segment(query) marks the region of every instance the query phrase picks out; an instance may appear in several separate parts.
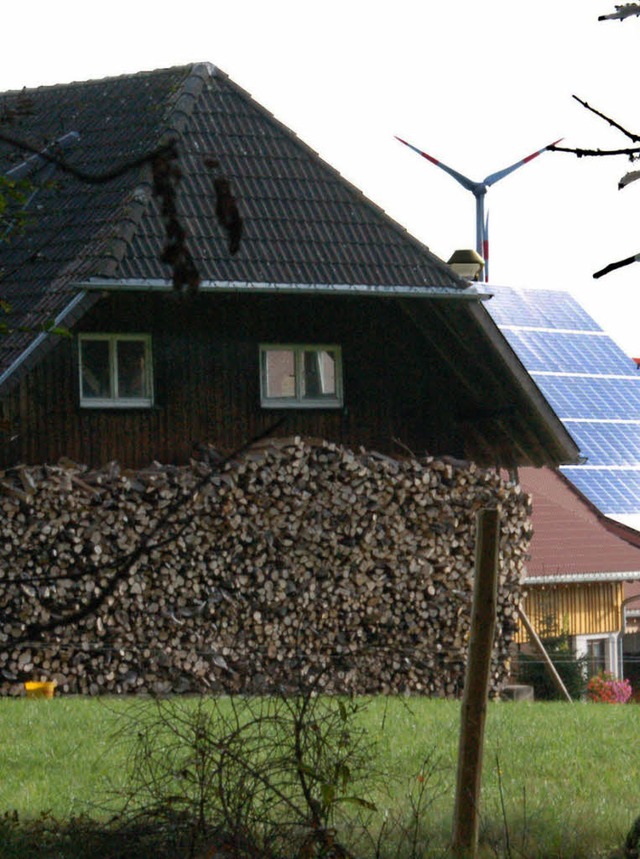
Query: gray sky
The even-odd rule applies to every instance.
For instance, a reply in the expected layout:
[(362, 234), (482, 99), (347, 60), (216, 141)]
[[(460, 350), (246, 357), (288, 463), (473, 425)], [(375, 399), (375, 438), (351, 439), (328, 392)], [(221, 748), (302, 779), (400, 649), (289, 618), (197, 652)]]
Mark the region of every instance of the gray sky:
[[(183, 0), (169, 5), (139, 0), (96, 5), (66, 0), (53, 3), (36, 0), (27, 7), (13, 2), (3, 13), (3, 49), (0, 70), (0, 90), (87, 79), (206, 60), (220, 67), (386, 211), (446, 260), (456, 247), (471, 247), (475, 243), (473, 198), (447, 175), (394, 140), (398, 134), (473, 179), (480, 180), (561, 136), (568, 145), (615, 147), (627, 145), (626, 138), (580, 107), (571, 97), (574, 93), (634, 131), (640, 132), (637, 84), (640, 19), (597, 23), (597, 16), (614, 10), (613, 0), (538, 0), (533, 4), (504, 0), (396, 0), (392, 3), (352, 0), (245, 0)], [(640, 252), (640, 182), (617, 192), (617, 181), (630, 165), (623, 159), (578, 160), (573, 156), (546, 153), (489, 190), (492, 282), (519, 286), (569, 289), (628, 352), (640, 355), (640, 262), (595, 282), (591, 274), (609, 262)]]

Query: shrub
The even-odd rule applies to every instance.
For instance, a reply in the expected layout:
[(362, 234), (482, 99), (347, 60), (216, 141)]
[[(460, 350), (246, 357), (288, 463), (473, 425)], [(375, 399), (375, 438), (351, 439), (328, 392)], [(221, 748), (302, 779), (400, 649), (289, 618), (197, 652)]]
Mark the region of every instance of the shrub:
[(311, 857), (340, 855), (344, 805), (374, 811), (373, 803), (358, 791), (368, 793), (373, 751), (365, 731), (355, 723), (361, 704), (347, 699), (322, 697), (308, 691), (295, 696), (229, 698), (173, 699), (142, 704), (137, 711), (130, 711), (122, 733), (131, 744), (130, 781), (124, 792), (126, 803), (123, 820), (140, 824), (153, 821), (175, 851), (194, 855), (204, 848), (234, 849), (233, 855), (282, 856), (295, 846), (293, 853)]
[[(549, 656), (571, 697), (576, 700), (580, 699), (585, 691), (587, 675), (585, 657), (578, 657), (573, 650), (569, 635), (565, 632), (553, 635), (548, 632), (558, 627), (552, 619), (546, 619), (542, 630), (541, 639)], [(521, 653), (518, 657), (518, 682), (533, 686), (536, 700), (558, 700), (562, 698), (551, 678), (547, 667), (540, 656)]]
[(620, 680), (610, 673), (601, 671), (589, 680), (587, 687), (587, 697), (589, 701), (597, 703), (626, 703), (631, 698), (632, 692), (632, 687), (627, 679)]

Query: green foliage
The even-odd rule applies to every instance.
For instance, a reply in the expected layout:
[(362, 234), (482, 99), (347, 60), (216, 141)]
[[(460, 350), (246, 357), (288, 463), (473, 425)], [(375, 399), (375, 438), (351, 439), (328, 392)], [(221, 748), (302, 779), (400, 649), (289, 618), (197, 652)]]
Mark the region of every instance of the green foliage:
[(48, 320), (44, 323), (36, 328), (22, 326), (12, 325), (10, 316), (12, 309), (11, 304), (5, 300), (0, 299), (0, 336), (4, 336), (16, 331), (25, 332), (32, 332), (52, 334), (61, 337), (70, 337), (71, 333), (67, 328), (57, 325), (54, 319)]
[(365, 789), (370, 773), (371, 750), (364, 730), (355, 723), (361, 703), (307, 693), (289, 697), (157, 701), (129, 712), (123, 737), (130, 747), (130, 781), (124, 792), (124, 820), (128, 823), (153, 821), (166, 838), (176, 840), (175, 849), (189, 849), (190, 854), (207, 846), (229, 843), (260, 856), (282, 856), (294, 849), (293, 855), (323, 856), (338, 843), (345, 808), (375, 810), (374, 804), (359, 788)]
[(28, 200), (34, 189), (33, 183), (28, 179), (15, 180), (0, 174), (0, 239), (5, 240), (9, 232), (21, 232), (26, 227), (29, 217), (26, 208)]
[[(550, 658), (572, 699), (579, 700), (585, 693), (587, 678), (587, 661), (585, 657), (578, 657), (573, 650), (570, 638), (566, 631), (556, 632), (558, 625), (554, 618), (547, 618), (543, 624), (540, 637)], [(548, 668), (538, 653), (531, 654), (521, 653), (518, 656), (518, 682), (533, 686), (535, 699), (544, 701), (561, 700), (562, 696), (554, 684)]]

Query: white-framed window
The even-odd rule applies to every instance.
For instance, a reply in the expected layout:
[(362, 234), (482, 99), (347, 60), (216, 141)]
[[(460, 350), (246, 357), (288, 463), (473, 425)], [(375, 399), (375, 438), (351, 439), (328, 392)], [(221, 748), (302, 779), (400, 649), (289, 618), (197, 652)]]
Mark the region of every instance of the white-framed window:
[(92, 334), (79, 334), (79, 377), (81, 406), (98, 408), (109, 407), (150, 407), (153, 403), (153, 386), (151, 336), (144, 334)]
[(609, 672), (620, 678), (621, 663), (619, 649), (619, 633), (609, 633), (607, 634), (589, 634), (575, 636), (575, 647), (576, 655), (580, 657), (586, 657), (586, 666), (589, 678), (602, 670)]
[(341, 348), (337, 345), (313, 344), (260, 344), (260, 355), (261, 406), (269, 408), (334, 408), (341, 407), (343, 403), (342, 368)]

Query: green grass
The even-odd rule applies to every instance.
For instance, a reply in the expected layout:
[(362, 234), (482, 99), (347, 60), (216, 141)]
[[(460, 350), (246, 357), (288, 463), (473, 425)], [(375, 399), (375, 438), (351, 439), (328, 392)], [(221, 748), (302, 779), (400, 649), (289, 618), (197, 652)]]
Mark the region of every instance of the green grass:
[[(601, 856), (620, 846), (635, 817), (640, 815), (638, 776), (640, 769), (640, 707), (549, 703), (523, 704), (490, 704), (487, 722), (482, 803), (482, 839), (500, 855), (507, 853), (501, 795), (504, 800), (512, 855), (571, 857)], [(127, 751), (113, 739), (121, 723), (121, 716), (136, 704), (129, 699), (57, 698), (51, 701), (0, 699), (0, 810), (16, 809), (23, 820), (49, 811), (60, 819), (84, 813), (99, 817), (107, 792), (123, 784)], [(443, 847), (450, 832), (458, 735), (459, 703), (444, 700), (375, 698), (361, 716), (378, 745), (377, 757), (371, 761), (372, 774), (384, 773), (384, 787), (376, 787), (376, 804), (392, 818), (407, 813), (407, 793), (425, 784), (428, 802), (423, 821), (435, 847)], [(417, 780), (422, 771), (426, 781)]]
[(125, 751), (113, 741), (120, 715), (129, 705), (125, 700), (70, 697), (51, 700), (0, 699), (0, 810), (18, 810), (20, 816), (34, 816), (45, 811), (64, 817), (88, 811), (94, 803), (100, 803), (111, 785), (122, 784)]

